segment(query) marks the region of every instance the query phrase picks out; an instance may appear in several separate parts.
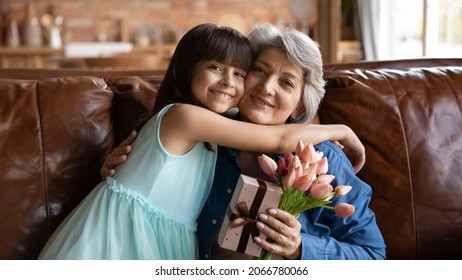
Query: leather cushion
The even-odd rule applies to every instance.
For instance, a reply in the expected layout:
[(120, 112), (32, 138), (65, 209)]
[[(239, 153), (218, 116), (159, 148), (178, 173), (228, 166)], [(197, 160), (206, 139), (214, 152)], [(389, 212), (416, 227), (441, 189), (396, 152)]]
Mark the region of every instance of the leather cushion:
[(371, 207), (375, 212), (387, 246), (387, 258), (392, 259), (431, 259), (437, 256), (444, 259), (460, 259), (462, 244), (462, 156), (462, 67), (442, 67), (438, 68), (412, 68), (401, 70), (378, 69), (374, 70), (358, 69), (326, 72), (327, 88), (319, 113), (321, 123), (343, 123), (351, 127), (359, 136), (366, 148), (366, 165), (357, 175), (372, 186), (374, 192)]
[(162, 75), (155, 75), (153, 76), (123, 76), (111, 78), (107, 81), (108, 85), (114, 93), (113, 112), (113, 121), (118, 125), (114, 127), (115, 131), (115, 141), (117, 145), (126, 138), (130, 132), (138, 126), (138, 123), (142, 117), (152, 112), (157, 94), (157, 92), (163, 77)]
[(1, 153), (0, 168), (0, 241), (0, 259), (23, 259), (36, 258), (48, 238), (58, 225), (86, 194), (100, 181), (98, 171), (105, 156), (113, 147), (113, 137), (111, 117), (111, 110), (113, 94), (102, 79), (91, 77), (62, 77), (40, 80), (0, 79), (0, 149)]

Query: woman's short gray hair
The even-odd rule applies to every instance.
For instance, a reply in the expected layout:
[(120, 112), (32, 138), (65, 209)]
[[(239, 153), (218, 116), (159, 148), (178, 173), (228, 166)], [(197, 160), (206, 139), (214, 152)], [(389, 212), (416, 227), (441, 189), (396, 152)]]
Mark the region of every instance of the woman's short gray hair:
[(273, 46), (282, 49), (287, 55), (290, 61), (302, 69), (304, 73), (304, 88), (302, 94), (303, 101), (305, 109), (306, 119), (311, 120), (315, 114), (324, 95), (325, 91), (325, 81), (323, 77), (322, 57), (320, 52), (319, 45), (307, 35), (293, 28), (280, 27), (267, 23), (258, 23), (253, 28), (248, 37), (256, 56), (258, 55), (264, 46)]

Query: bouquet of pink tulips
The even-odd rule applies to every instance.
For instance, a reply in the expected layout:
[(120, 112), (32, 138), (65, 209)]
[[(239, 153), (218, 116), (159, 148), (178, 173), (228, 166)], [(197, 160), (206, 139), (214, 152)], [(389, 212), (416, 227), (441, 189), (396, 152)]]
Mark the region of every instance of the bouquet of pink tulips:
[[(282, 188), (283, 192), (278, 208), (298, 217), (300, 213), (306, 210), (317, 207), (322, 207), (334, 210), (336, 215), (341, 218), (345, 218), (350, 216), (354, 213), (355, 209), (353, 205), (346, 203), (339, 203), (334, 206), (330, 206), (331, 200), (335, 195), (340, 196), (346, 195), (351, 189), (351, 186), (338, 186), (334, 189), (330, 184), (336, 176), (327, 174), (328, 168), (328, 163), (327, 158), (323, 156), (323, 153), (315, 150), (312, 144), (305, 145), (301, 140), (297, 145), (294, 155), (289, 152), (279, 159), (277, 163), (271, 158), (265, 155), (259, 156), (258, 160), (263, 172), (269, 176), (277, 184)], [(263, 249), (258, 259), (271, 259), (271, 253)]]

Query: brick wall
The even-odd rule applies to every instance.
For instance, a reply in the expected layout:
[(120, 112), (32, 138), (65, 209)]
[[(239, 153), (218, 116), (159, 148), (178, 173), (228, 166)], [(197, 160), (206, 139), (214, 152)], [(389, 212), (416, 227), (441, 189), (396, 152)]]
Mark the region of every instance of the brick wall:
[[(84, 41), (127, 41), (136, 42), (138, 35), (145, 32), (152, 42), (163, 39), (163, 42), (174, 40), (169, 34), (175, 34), (177, 39), (186, 31), (199, 23), (208, 22), (218, 23), (234, 27), (246, 34), (254, 23), (261, 21), (266, 21), (274, 23), (296, 24), (296, 18), (290, 7), (295, 3), (305, 2), (290, 0), (97, 0), (2, 0), (2, 7), (4, 15), (15, 17), (21, 21), (25, 14), (27, 3), (33, 2), (38, 17), (46, 12), (64, 16), (64, 33), (66, 42)], [(305, 0), (309, 2), (315, 0)]]

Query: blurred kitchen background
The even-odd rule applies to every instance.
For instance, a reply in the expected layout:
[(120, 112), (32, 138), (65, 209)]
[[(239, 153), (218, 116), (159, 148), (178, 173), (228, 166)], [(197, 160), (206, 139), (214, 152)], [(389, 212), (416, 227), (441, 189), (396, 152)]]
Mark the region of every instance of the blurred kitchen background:
[(320, 44), (325, 63), (425, 57), (462, 57), (462, 0), (248, 0), (38, 0), (2, 0), (0, 19), (0, 68), (155, 68), (160, 69), (165, 68), (178, 40), (188, 30), (199, 23), (210, 22), (234, 27), (247, 35), (253, 24), (264, 21), (276, 24), (292, 26), (309, 35)]

